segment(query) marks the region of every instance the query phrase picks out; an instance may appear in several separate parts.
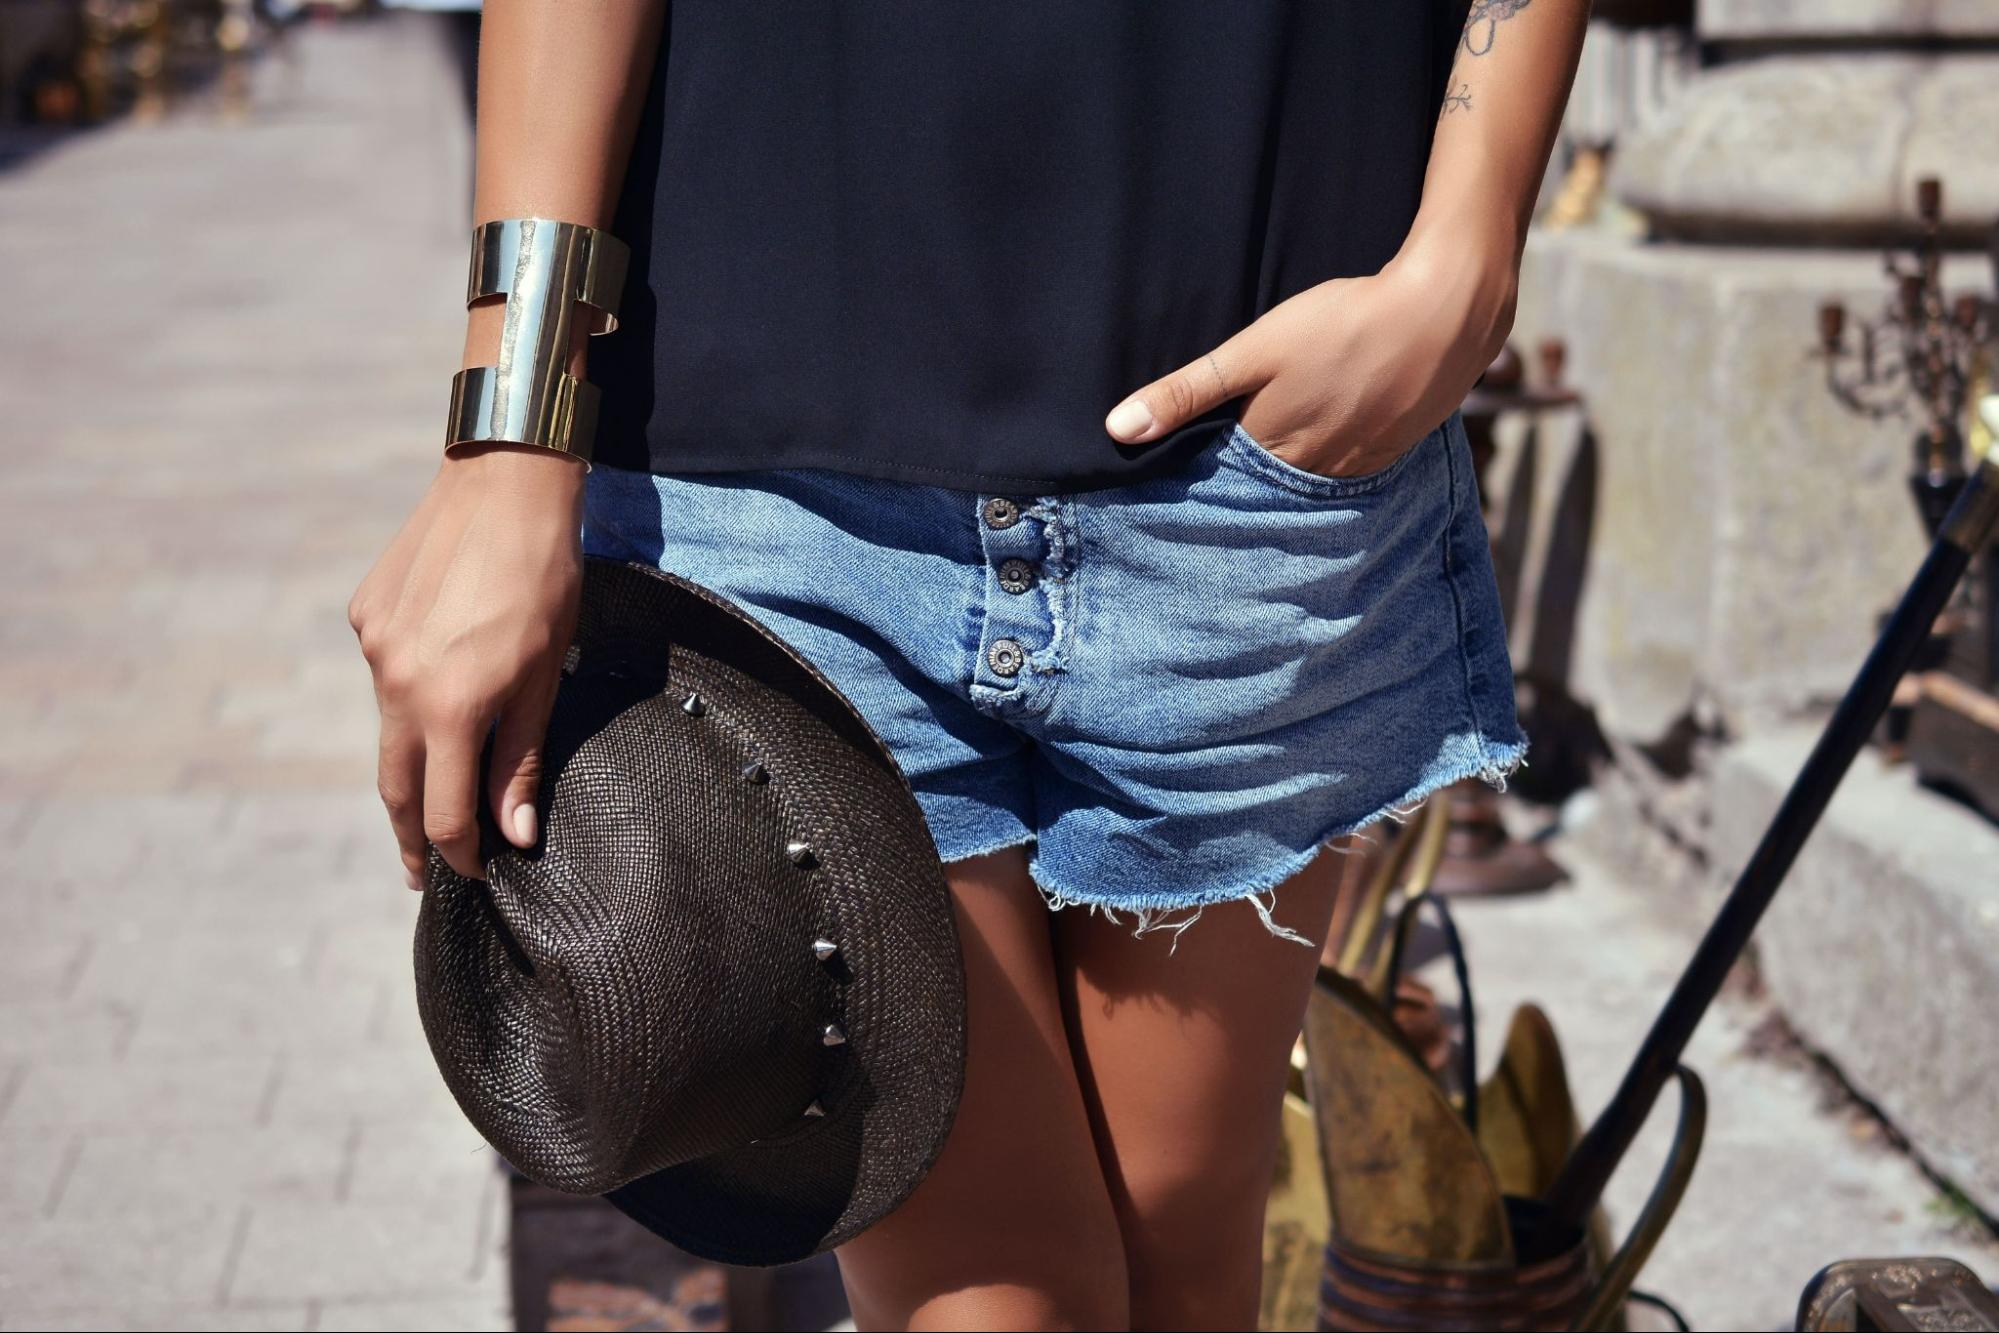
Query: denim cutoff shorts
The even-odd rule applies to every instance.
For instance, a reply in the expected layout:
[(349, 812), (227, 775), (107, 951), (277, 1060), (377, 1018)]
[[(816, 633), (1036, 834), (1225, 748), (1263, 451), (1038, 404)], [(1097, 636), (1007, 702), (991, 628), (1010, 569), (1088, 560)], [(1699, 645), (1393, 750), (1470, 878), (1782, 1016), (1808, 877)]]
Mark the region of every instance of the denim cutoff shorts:
[(1238, 428), (1173, 474), (1075, 494), (984, 493), (810, 469), (659, 475), (599, 466), (589, 476), (584, 547), (591, 554), (652, 563), (730, 597), (822, 669), (883, 737), (907, 774), (945, 862), (1031, 842), (1031, 873), (1051, 906), (1085, 905), (1135, 917), (1140, 929), (1188, 923), (1187, 909), (1244, 897), (1271, 923), (1264, 898), (1327, 842), (1406, 808), (1437, 788), (1475, 774), (1497, 783), (1523, 756), (1504, 628), (1464, 430), (1456, 415), (1381, 472), (1351, 479), (1316, 475), (1281, 460)]

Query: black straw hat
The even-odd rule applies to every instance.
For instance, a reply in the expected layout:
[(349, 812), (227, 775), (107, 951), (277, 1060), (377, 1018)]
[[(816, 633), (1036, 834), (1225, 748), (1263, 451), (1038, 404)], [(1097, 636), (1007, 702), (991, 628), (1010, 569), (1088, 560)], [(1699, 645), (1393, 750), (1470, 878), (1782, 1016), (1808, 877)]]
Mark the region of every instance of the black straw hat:
[(962, 1078), (965, 1003), (957, 935), (941, 866), (918, 805), (887, 748), (839, 692), (797, 653), (721, 596), (650, 567), (588, 559), (580, 619), (546, 737), (540, 846), (522, 853), (486, 831), (486, 882), (456, 876), (433, 851), (415, 945), (419, 1012), (445, 1080), (473, 1125), (525, 1176), (560, 1190), (600, 1194), (686, 1251), (739, 1265), (788, 1262), (844, 1242), (896, 1208), (931, 1166), (953, 1119)]

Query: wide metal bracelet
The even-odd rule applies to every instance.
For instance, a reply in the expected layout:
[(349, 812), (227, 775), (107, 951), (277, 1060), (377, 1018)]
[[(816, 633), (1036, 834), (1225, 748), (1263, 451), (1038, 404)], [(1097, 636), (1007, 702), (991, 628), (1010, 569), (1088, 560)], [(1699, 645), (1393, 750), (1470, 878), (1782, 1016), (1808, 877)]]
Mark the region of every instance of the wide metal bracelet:
[(497, 364), (465, 369), (454, 378), (445, 448), (484, 442), (525, 444), (561, 452), (589, 461), (597, 418), (598, 390), (566, 371), (579, 304), (599, 316), (593, 335), (615, 329), (617, 305), (628, 265), (629, 248), (606, 232), (578, 224), (533, 218), (490, 221), (475, 229), (466, 304), (499, 294), (506, 297)]

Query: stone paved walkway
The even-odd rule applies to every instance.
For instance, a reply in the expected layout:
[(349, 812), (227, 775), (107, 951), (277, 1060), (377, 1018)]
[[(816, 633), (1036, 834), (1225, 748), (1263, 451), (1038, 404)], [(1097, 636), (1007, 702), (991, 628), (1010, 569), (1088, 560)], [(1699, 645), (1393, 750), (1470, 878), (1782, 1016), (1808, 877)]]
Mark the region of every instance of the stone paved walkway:
[(239, 126), (194, 107), (157, 126), (120, 125), (77, 138), (0, 173), (0, 819), (5, 950), (0, 957), (0, 1324), (7, 1328), (505, 1328), (499, 1177), (431, 1068), (412, 1006), (408, 942), (414, 910), (372, 791), (373, 699), (343, 614), (346, 597), (428, 476), (459, 334), (468, 163), (462, 102), (441, 43), (416, 20), (314, 30), (258, 68), (255, 116)]

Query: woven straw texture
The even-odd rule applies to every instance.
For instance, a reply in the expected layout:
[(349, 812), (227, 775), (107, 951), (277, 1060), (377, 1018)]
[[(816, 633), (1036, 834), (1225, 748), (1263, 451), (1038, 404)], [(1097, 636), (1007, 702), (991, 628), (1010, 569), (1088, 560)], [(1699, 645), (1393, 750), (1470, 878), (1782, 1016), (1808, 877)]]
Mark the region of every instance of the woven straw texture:
[[(420, 1015), (441, 1073), (469, 1119), (526, 1176), (557, 1189), (600, 1194), (686, 1250), (732, 1263), (785, 1263), (844, 1242), (900, 1204), (935, 1159), (953, 1117), (962, 1078), (964, 1006), (959, 948), (943, 873), (919, 808), (884, 744), (819, 672), (726, 600), (647, 566), (587, 561), (582, 616), (546, 738), (542, 845), (522, 854), (487, 830), (487, 882), (459, 878), (434, 853), (414, 949)], [(839, 945), (823, 962), (811, 947), (821, 937)], [(845, 1044), (824, 1043), (828, 1023), (844, 1031)]]

